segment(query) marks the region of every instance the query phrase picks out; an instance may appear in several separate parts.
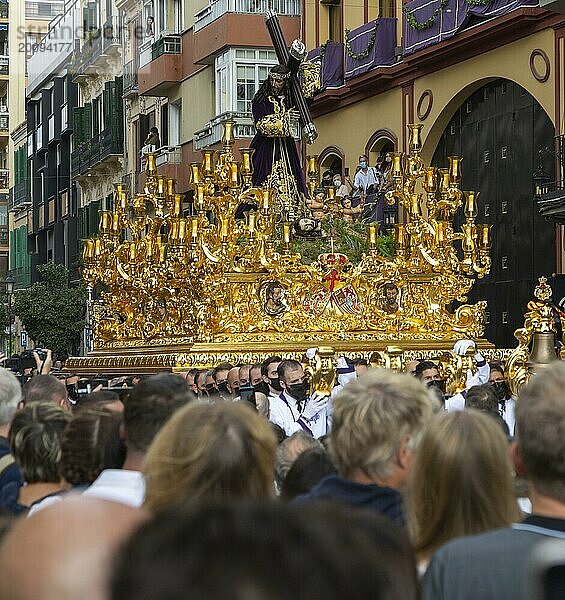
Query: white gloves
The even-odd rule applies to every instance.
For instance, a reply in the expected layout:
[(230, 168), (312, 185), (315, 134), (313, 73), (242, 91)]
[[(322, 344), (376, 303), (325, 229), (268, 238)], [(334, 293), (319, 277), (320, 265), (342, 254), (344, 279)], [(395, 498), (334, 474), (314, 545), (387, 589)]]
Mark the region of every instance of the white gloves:
[(453, 349), (454, 353), (464, 357), (467, 353), (467, 352), (471, 347), (475, 348), (475, 342), (467, 339), (458, 340), (455, 344)]
[(315, 416), (324, 409), (325, 409), (328, 403), (329, 397), (319, 392), (314, 392), (310, 398), (307, 402), (302, 412), (301, 416), (307, 421), (311, 420)]

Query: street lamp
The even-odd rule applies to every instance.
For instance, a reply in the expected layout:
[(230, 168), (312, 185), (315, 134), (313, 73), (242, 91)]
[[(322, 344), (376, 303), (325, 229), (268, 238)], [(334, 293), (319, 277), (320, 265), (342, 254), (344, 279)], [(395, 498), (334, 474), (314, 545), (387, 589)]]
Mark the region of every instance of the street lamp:
[(15, 279), (9, 272), (5, 279), (5, 288), (7, 299), (8, 331), (7, 354), (8, 358), (11, 358), (12, 352), (12, 330), (11, 315), (12, 297), (14, 289)]

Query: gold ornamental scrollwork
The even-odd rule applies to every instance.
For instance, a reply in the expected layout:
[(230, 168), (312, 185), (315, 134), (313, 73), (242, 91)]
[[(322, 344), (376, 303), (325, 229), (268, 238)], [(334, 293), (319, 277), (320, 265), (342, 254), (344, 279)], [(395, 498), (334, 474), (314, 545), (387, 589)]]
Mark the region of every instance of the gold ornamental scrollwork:
[[(123, 184), (115, 185), (112, 210), (100, 211), (100, 235), (83, 241), (83, 279), (98, 293), (89, 310), (95, 356), (149, 350), (148, 357), (172, 347), (178, 348), (176, 367), (205, 364), (198, 356), (242, 356), (258, 356), (259, 345), (271, 354), (284, 352), (300, 355), (306, 348), (342, 345), (369, 358), (376, 351), (397, 347), (407, 350), (433, 346), (447, 351), (458, 338), (480, 339), (484, 332), (485, 303), (467, 304), (467, 296), (477, 277), (484, 277), (490, 270), (491, 226), (476, 223), (478, 192), (461, 191), (461, 157), (449, 157), (448, 169), (426, 166), (421, 157), (421, 125), (409, 125), (409, 152), (393, 154), (385, 201), (399, 204), (408, 216), (408, 222), (395, 225), (395, 253), (388, 259), (377, 253), (377, 225), (367, 225), (366, 250), (359, 261), (337, 252), (321, 237), (319, 258), (307, 265), (293, 249), (293, 224), (274, 201), (276, 180), (261, 188), (252, 187), (253, 149), (242, 149), (237, 159), (233, 153), (233, 122), (225, 123), (221, 150), (203, 149), (201, 162), (188, 165), (194, 202), (189, 205), (176, 189), (176, 182), (157, 173), (154, 154), (147, 155), (144, 192), (129, 196)], [(308, 157), (308, 188), (313, 191), (319, 184), (319, 169), (315, 157)], [(392, 352), (373, 360), (401, 369), (401, 359)], [(464, 223), (457, 229), (453, 219), (462, 210)]]

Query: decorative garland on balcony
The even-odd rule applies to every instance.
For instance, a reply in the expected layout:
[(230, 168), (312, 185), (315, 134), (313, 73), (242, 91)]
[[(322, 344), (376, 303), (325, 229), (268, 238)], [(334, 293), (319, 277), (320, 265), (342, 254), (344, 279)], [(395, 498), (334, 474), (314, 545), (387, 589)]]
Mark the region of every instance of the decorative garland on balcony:
[(320, 52), (318, 56), (319, 57), (321, 63), (323, 61), (327, 47), (330, 42), (329, 38), (327, 41), (320, 46)]
[(347, 54), (352, 60), (360, 60), (368, 57), (372, 50), (376, 41), (376, 37), (378, 25), (376, 21), (368, 43), (364, 51), (359, 53), (354, 53), (351, 47), (350, 34), (351, 30), (345, 28), (345, 46)]
[[(427, 29), (433, 26), (437, 18), (443, 10), (447, 4), (448, 4), (449, 0), (441, 0), (439, 5), (432, 14), (426, 21), (420, 22), (417, 20), (413, 12), (409, 10), (407, 4), (404, 5), (403, 10), (406, 16), (406, 19), (409, 25), (414, 29), (420, 31)], [(485, 0), (470, 0), (478, 3), (482, 3)], [(488, 0), (489, 2), (492, 0)]]
[(494, 1), (492, 0), (465, 0), (467, 4), (474, 6), (491, 4)]

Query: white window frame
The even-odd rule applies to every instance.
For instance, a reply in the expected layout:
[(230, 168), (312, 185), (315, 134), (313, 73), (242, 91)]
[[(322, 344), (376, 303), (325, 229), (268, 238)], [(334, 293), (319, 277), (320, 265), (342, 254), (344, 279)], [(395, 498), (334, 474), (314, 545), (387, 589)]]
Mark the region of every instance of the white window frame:
[(170, 146), (181, 146), (182, 130), (182, 101), (179, 100), (175, 102), (169, 102), (168, 107), (168, 122), (169, 132), (168, 141)]
[[(216, 115), (226, 112), (239, 112), (237, 109), (237, 70), (238, 66), (251, 66), (255, 68), (255, 89), (257, 90), (263, 81), (259, 79), (259, 70), (263, 67), (269, 69), (278, 63), (274, 50), (251, 48), (237, 48), (233, 47), (216, 57), (215, 61)], [(226, 73), (226, 84), (227, 90), (225, 96), (227, 99), (226, 105), (222, 107), (222, 92), (221, 77), (222, 73)], [(246, 56), (237, 56), (238, 53), (244, 52)]]

